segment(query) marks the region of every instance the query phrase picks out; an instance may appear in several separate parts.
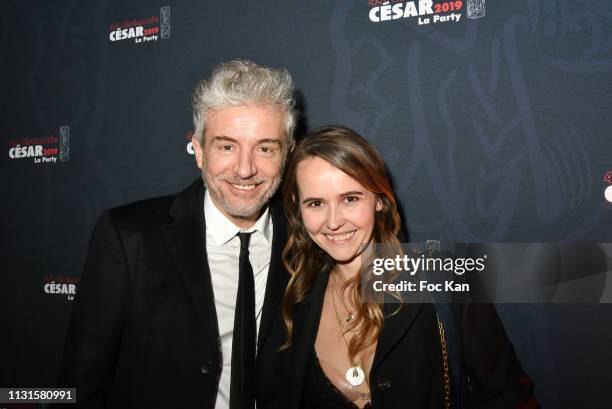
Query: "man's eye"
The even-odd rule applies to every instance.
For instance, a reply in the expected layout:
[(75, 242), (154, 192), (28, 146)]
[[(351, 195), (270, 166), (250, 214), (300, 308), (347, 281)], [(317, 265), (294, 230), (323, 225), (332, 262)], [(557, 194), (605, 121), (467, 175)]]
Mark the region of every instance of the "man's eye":
[(230, 144), (224, 144), (219, 146), (220, 150), (227, 151), (231, 151), (233, 148), (234, 147)]
[(272, 153), (274, 152), (274, 148), (268, 145), (263, 145), (259, 147), (260, 152), (265, 153)]

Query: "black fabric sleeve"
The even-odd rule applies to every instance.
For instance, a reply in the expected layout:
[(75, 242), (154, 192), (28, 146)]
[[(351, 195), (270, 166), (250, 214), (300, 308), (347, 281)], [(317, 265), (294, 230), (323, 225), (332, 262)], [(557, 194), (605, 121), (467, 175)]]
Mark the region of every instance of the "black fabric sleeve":
[(462, 309), (463, 347), (463, 357), (466, 371), (474, 390), (476, 399), (470, 406), (483, 409), (528, 409), (540, 407), (532, 392), (533, 386), (531, 379), (525, 374), (516, 356), (514, 349), (492, 304), (464, 304)]
[(120, 343), (124, 314), (129, 292), (130, 283), (126, 259), (121, 239), (113, 222), (110, 212), (105, 212), (96, 223), (90, 243), (84, 268), (77, 291), (65, 342), (59, 385), (67, 387), (76, 387), (77, 408), (105, 408), (105, 398), (111, 384)]

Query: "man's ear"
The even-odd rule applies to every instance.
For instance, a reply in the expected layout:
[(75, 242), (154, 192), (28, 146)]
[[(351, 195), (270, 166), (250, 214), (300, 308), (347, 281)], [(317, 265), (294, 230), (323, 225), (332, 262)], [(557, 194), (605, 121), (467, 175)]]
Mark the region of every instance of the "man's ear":
[(203, 148), (200, 143), (199, 138), (194, 134), (192, 137), (192, 144), (194, 149), (194, 153), (196, 161), (198, 168), (203, 169), (204, 161)]

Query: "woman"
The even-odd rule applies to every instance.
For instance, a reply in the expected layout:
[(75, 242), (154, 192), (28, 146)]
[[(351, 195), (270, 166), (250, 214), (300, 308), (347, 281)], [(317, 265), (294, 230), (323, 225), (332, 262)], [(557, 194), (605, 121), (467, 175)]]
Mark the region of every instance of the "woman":
[[(459, 407), (458, 402), (452, 402), (450, 375), (444, 330), (432, 304), (405, 304), (362, 301), (361, 290), (372, 278), (369, 256), (374, 244), (383, 244), (390, 248), (399, 248), (400, 217), (383, 161), (372, 145), (351, 130), (343, 127), (326, 127), (314, 131), (295, 148), (286, 174), (283, 195), (288, 221), (288, 240), (284, 253), (284, 262), (292, 277), (287, 287), (283, 304), (283, 315), (288, 335), (283, 351), (287, 365), (279, 393), (282, 408), (438, 408)], [(522, 371), (493, 308), (487, 307), (465, 306), (462, 310), (464, 324), (462, 351), (465, 370), (479, 388), (482, 408), (536, 407), (537, 403), (530, 394), (530, 382)]]

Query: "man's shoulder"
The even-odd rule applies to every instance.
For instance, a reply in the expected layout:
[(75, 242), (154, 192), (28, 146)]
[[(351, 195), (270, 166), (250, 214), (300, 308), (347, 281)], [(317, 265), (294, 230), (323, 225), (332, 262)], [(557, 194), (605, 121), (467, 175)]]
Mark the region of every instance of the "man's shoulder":
[(162, 217), (167, 217), (169, 210), (177, 195), (178, 194), (172, 194), (144, 199), (122, 205), (109, 209), (105, 212), (112, 220), (120, 222), (136, 222), (140, 220), (147, 220), (156, 219)]
[(174, 219), (171, 216), (173, 206), (179, 203), (189, 201), (189, 198), (197, 197), (197, 182), (180, 192), (156, 197), (148, 198), (111, 208), (102, 214), (101, 219), (105, 218), (109, 220), (118, 227), (121, 226), (133, 226), (150, 227), (161, 224), (166, 224)]

